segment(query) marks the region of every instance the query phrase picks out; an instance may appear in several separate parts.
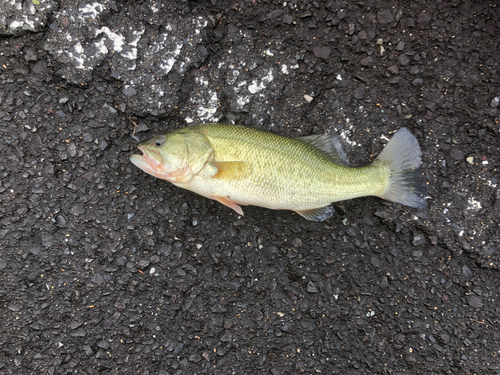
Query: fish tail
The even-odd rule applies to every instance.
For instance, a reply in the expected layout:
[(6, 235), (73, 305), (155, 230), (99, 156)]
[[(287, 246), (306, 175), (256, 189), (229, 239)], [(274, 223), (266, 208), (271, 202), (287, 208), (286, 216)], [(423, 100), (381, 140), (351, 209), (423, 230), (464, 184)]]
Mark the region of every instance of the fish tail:
[(389, 175), (387, 187), (383, 193), (379, 195), (382, 199), (406, 205), (414, 208), (421, 209), (426, 206), (426, 200), (427, 192), (425, 180), (420, 171), (421, 157), (422, 153), (417, 140), (407, 128), (402, 128), (395, 133), (373, 164), (378, 164), (387, 170)]

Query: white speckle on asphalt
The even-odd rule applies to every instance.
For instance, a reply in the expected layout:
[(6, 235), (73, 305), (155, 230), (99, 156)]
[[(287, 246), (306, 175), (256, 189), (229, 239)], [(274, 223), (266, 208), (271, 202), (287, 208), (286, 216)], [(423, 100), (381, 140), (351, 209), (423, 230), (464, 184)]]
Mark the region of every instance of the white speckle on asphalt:
[(79, 11), (83, 17), (88, 16), (89, 16), (95, 19), (104, 9), (103, 5), (100, 4), (96, 2), (92, 4), (86, 4), (86, 6), (81, 8), (79, 8)]
[(250, 93), (254, 94), (261, 91), (265, 88), (266, 88), (266, 84), (272, 82), (273, 79), (272, 70), (269, 70), (266, 76), (265, 76), (261, 79), (260, 84), (257, 80), (253, 80), (252, 85), (251, 83), (248, 87), (249, 92), (250, 90)]
[(480, 210), (482, 207), (480, 201), (477, 201), (475, 198), (471, 197), (468, 200), (468, 205), (466, 209), (466, 210), (470, 210), (475, 211)]

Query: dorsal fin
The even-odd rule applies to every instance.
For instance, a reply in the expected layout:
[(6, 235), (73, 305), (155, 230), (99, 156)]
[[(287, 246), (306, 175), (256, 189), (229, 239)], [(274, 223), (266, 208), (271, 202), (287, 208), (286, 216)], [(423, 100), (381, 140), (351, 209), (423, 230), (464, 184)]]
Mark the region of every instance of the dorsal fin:
[(348, 165), (348, 161), (345, 153), (342, 148), (340, 137), (334, 134), (328, 135), (313, 135), (296, 138), (309, 144), (318, 149), (329, 156), (332, 161), (336, 164), (346, 166)]

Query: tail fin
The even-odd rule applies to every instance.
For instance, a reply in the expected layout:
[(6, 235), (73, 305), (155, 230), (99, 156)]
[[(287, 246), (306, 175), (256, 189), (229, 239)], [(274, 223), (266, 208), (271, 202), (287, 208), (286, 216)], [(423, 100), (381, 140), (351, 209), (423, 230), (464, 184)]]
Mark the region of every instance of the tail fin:
[(389, 183), (386, 190), (380, 197), (389, 201), (400, 203), (414, 208), (421, 209), (426, 206), (425, 198), (427, 194), (426, 183), (420, 171), (421, 157), (421, 150), (417, 140), (405, 127), (397, 131), (378, 157), (375, 162), (385, 166), (389, 171)]

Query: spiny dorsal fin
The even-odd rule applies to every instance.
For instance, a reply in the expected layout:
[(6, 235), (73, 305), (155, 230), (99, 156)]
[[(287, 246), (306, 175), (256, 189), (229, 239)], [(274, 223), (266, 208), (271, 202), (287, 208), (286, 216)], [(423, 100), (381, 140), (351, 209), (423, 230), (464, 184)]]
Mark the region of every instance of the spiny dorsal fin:
[(318, 149), (329, 156), (332, 161), (336, 164), (346, 166), (348, 165), (348, 161), (345, 152), (343, 151), (339, 136), (332, 134), (328, 135), (313, 135), (296, 138), (309, 144)]

